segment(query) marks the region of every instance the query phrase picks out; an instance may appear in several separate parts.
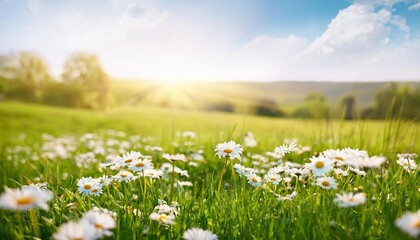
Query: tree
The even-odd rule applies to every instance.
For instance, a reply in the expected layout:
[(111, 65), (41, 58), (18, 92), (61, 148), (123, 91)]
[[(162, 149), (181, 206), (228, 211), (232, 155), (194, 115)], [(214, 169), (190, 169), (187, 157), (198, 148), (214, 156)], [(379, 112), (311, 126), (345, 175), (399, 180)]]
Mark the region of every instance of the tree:
[(107, 76), (103, 69), (98, 56), (94, 54), (90, 54), (82, 52), (76, 52), (68, 57), (63, 66), (62, 81), (66, 84), (80, 92), (77, 94), (80, 98), (77, 104), (79, 107), (83, 107), (95, 109), (104, 109), (107, 107), (109, 94), (109, 81)]
[(326, 101), (325, 96), (319, 93), (311, 93), (306, 96), (305, 101), (305, 102), (298, 107), (292, 114), (293, 117), (302, 118), (328, 118), (330, 115), (330, 109), (327, 102)]
[(47, 82), (51, 81), (51, 75), (50, 77), (48, 66), (40, 56), (30, 52), (21, 52), (17, 53), (11, 53), (7, 55), (0, 56), (0, 81), (1, 89), (6, 97), (13, 99), (16, 99), (24, 101), (38, 101), (42, 94), (43, 87)]
[(355, 103), (356, 101), (354, 96), (350, 95), (349, 95), (342, 98), (341, 103), (342, 108), (344, 111), (344, 119), (348, 120), (350, 119), (354, 119), (356, 110)]

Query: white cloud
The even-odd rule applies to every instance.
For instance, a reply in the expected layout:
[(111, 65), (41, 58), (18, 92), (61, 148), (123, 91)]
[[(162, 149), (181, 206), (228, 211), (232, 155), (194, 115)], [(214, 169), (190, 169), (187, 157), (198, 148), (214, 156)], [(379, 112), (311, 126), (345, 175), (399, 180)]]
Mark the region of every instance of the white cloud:
[(409, 7), (408, 9), (411, 10), (419, 10), (420, 8), (420, 2), (418, 2), (410, 6)]
[(119, 23), (123, 26), (143, 29), (148, 28), (152, 28), (158, 25), (164, 21), (168, 16), (169, 12), (165, 10), (159, 10), (153, 7), (143, 7), (135, 4), (131, 4), (126, 10), (123, 14)]
[(38, 14), (41, 8), (41, 0), (27, 0), (26, 4), (27, 4), (29, 12), (32, 14)]

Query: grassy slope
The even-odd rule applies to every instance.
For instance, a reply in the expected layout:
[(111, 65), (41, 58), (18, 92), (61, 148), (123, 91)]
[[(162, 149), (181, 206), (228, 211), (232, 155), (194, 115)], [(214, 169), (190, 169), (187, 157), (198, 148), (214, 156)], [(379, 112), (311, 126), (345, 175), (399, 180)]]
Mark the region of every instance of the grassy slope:
[[(124, 131), (130, 135), (138, 134), (156, 136), (154, 142), (170, 152), (175, 131), (192, 130), (198, 133), (198, 139), (205, 147), (205, 156), (209, 163), (196, 170), (191, 170), (190, 175), (195, 187), (188, 194), (180, 195), (181, 214), (171, 232), (160, 227), (151, 226), (152, 231), (161, 230), (161, 234), (168, 239), (179, 237), (184, 230), (192, 226), (198, 226), (215, 231), (221, 239), (341, 239), (392, 238), (397, 239), (403, 236), (394, 226), (395, 219), (402, 211), (417, 209), (416, 196), (413, 192), (416, 176), (402, 175), (396, 166), (392, 164), (392, 173), (398, 173), (399, 181), (405, 181), (405, 184), (397, 185), (391, 175), (391, 182), (383, 181), (371, 173), (367, 178), (356, 177), (346, 189), (351, 191), (353, 186), (364, 186), (369, 196), (384, 196), (388, 193), (397, 200), (388, 201), (385, 197), (356, 209), (340, 209), (332, 203), (335, 191), (320, 191), (314, 187), (300, 190), (297, 199), (292, 202), (279, 202), (272, 196), (260, 189), (253, 190), (244, 181), (242, 188), (234, 189), (227, 193), (218, 194), (214, 191), (222, 166), (221, 162), (214, 157), (212, 150), (217, 143), (231, 139), (239, 141), (245, 131), (253, 131), (259, 143), (257, 153), (271, 151), (286, 138), (297, 137), (301, 143), (310, 145), (315, 152), (331, 147), (357, 147), (368, 150), (371, 155), (384, 154), (391, 160), (395, 159), (398, 152), (419, 152), (420, 142), (417, 124), (379, 121), (375, 122), (306, 121), (265, 118), (235, 114), (211, 113), (154, 108), (145, 106), (114, 109), (104, 113), (8, 102), (0, 102), (0, 156), (6, 157), (3, 147), (16, 144), (34, 146), (42, 133), (48, 133), (58, 136), (65, 134), (81, 134), (110, 128)], [(55, 227), (69, 220), (61, 216), (75, 214), (80, 215), (89, 204), (72, 193), (75, 189), (75, 181), (82, 176), (94, 176), (103, 173), (97, 173), (96, 169), (79, 169), (69, 161), (55, 162), (50, 160), (45, 166), (38, 162), (25, 163), (2, 161), (0, 171), (2, 185), (15, 186), (14, 180), (24, 184), (26, 178), (32, 179), (42, 174), (46, 177), (60, 199), (56, 200), (50, 212), (40, 214), (51, 219)], [(119, 226), (115, 231), (119, 239), (138, 238), (147, 219), (147, 215), (142, 218), (130, 219), (122, 210), (118, 210)], [(97, 198), (99, 205), (115, 209), (114, 202), (118, 194), (112, 190), (115, 199)], [(150, 193), (144, 213), (149, 214), (156, 203), (156, 194)], [(0, 220), (8, 222), (3, 226), (14, 228), (11, 216), (0, 210)], [(55, 231), (54, 227), (48, 227), (42, 221), (43, 236), (50, 236)], [(57, 179), (61, 172), (67, 172), (72, 177), (65, 181)], [(73, 210), (66, 206), (75, 201), (80, 207)], [(229, 170), (224, 181), (232, 182)], [(330, 227), (330, 220), (337, 222), (336, 228)], [(27, 138), (19, 138), (19, 133), (24, 133)], [(0, 227), (0, 232), (8, 232)], [(162, 161), (157, 155), (153, 158)], [(68, 188), (67, 192), (61, 188)]]

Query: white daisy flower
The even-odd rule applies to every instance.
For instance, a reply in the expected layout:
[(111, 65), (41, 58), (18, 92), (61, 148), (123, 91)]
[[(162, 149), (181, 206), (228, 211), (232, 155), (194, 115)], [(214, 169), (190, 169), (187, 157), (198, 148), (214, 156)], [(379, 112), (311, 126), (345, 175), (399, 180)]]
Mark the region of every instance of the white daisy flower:
[(127, 166), (128, 165), (133, 161), (138, 159), (143, 156), (142, 155), (141, 153), (133, 151), (130, 152), (125, 154), (122, 155), (124, 156), (118, 156), (114, 161), (114, 165), (119, 167), (123, 166)]
[(229, 157), (231, 159), (235, 159), (235, 158), (239, 159), (239, 158), (242, 153), (243, 149), (241, 145), (240, 144), (236, 144), (235, 142), (231, 140), (232, 141), (220, 143), (216, 146), (215, 150), (216, 154), (219, 158)]
[(274, 185), (278, 185), (281, 181), (282, 180), (279, 174), (273, 173), (267, 173), (264, 177), (265, 182), (269, 182), (273, 184)]
[(149, 218), (152, 220), (157, 221), (165, 225), (174, 225), (175, 223), (175, 216), (171, 214), (167, 215), (169, 214), (162, 213), (160, 214), (158, 213), (154, 212), (150, 214)]
[(288, 167), (276, 166), (278, 167), (274, 167), (270, 169), (269, 169), (268, 173), (271, 173), (276, 174), (281, 173), (288, 169)]
[(405, 153), (403, 154), (399, 154), (397, 155), (399, 159), (396, 161), (398, 165), (400, 165), (406, 171), (410, 173), (414, 173), (418, 167), (414, 160), (417, 156), (416, 154), (411, 154)]
[(311, 162), (306, 164), (306, 167), (310, 169), (312, 172), (314, 176), (321, 176), (326, 174), (332, 170), (333, 168), (333, 162), (329, 159), (325, 157), (322, 155), (321, 155), (317, 157), (314, 156), (310, 158)]
[(95, 188), (97, 193), (98, 192), (100, 187), (100, 185), (97, 180), (92, 178), (93, 177), (84, 177), (80, 179), (79, 180), (77, 184), (78, 188), (78, 191), (83, 195), (91, 195), (94, 193), (93, 191)]
[(252, 148), (257, 146), (257, 141), (255, 139), (253, 134), (251, 133), (253, 132), (247, 132), (244, 134), (243, 141), (244, 146)]
[(336, 169), (333, 169), (335, 175), (339, 177), (346, 176), (350, 175), (348, 174), (350, 173), (346, 170), (343, 170), (338, 168), (334, 168)]
[(74, 221), (62, 224), (56, 233), (54, 233), (53, 238), (53, 239), (58, 240), (72, 240), (76, 239), (85, 240), (92, 240), (97, 239), (97, 232), (94, 226), (83, 220), (76, 222)]
[(295, 191), (292, 192), (292, 193), (285, 196), (282, 196), (278, 194), (275, 194), (277, 198), (277, 200), (282, 201), (292, 201), (294, 197), (296, 197), (298, 193)]
[(243, 166), (240, 164), (235, 164), (234, 166), (235, 170), (239, 175), (240, 177), (245, 176), (246, 176), (252, 173), (256, 173), (256, 169), (252, 168), (248, 168)]
[(403, 214), (400, 218), (396, 220), (395, 225), (403, 231), (408, 234), (412, 237), (415, 238), (420, 236), (420, 210), (417, 210), (417, 212), (407, 212)]
[(114, 180), (106, 175), (103, 175), (103, 176), (96, 179), (95, 180), (102, 186), (107, 186)]
[(164, 153), (162, 156), (162, 157), (171, 162), (184, 161), (185, 163), (186, 159), (186, 158), (184, 154), (179, 154), (171, 155), (173, 154)]
[(353, 172), (357, 174), (362, 176), (366, 176), (366, 172), (358, 168), (349, 167), (348, 169)]
[(162, 178), (164, 174), (163, 171), (159, 170), (151, 169), (147, 169), (144, 171), (144, 175), (147, 177), (156, 178)]
[(28, 186), (28, 187), (20, 189), (13, 189), (5, 188), (5, 192), (0, 195), (0, 208), (18, 210), (26, 210), (34, 208), (40, 208), (44, 210), (48, 210), (48, 206), (47, 202), (51, 201), (53, 198), (53, 193), (48, 190), (41, 189), (37, 187), (32, 187)]
[(340, 207), (352, 207), (360, 205), (366, 202), (366, 198), (364, 193), (357, 193), (355, 194), (351, 192), (352, 193), (348, 193), (336, 194), (336, 198), (334, 200), (338, 205)]
[(218, 239), (217, 235), (213, 234), (211, 231), (205, 230), (198, 228), (191, 228), (193, 229), (189, 229), (185, 232), (184, 233), (182, 238), (185, 240), (216, 240)]
[(116, 179), (119, 182), (123, 182), (121, 181), (128, 182), (134, 178), (134, 177), (133, 173), (132, 173), (128, 171), (120, 171), (120, 172), (113, 176), (112, 178)]
[(363, 167), (368, 168), (379, 168), (386, 162), (386, 158), (382, 156), (374, 156), (370, 157), (364, 158), (360, 161), (360, 165)]
[(97, 234), (98, 237), (101, 238), (105, 236), (112, 236), (113, 234), (111, 230), (115, 228), (116, 227), (116, 223), (114, 218), (112, 215), (98, 211), (94, 210), (90, 210), (92, 211), (87, 212), (83, 215), (82, 220), (84, 220), (95, 227)]
[(254, 173), (251, 173), (247, 175), (248, 183), (253, 186), (256, 187), (261, 186), (262, 182), (262, 181), (261, 177), (260, 177)]
[(320, 177), (316, 179), (316, 185), (319, 186), (324, 189), (337, 189), (337, 184), (335, 179), (331, 177)]
[(145, 158), (146, 159), (140, 159), (134, 160), (130, 163), (128, 168), (133, 171), (136, 172), (138, 172), (153, 168), (153, 164), (152, 163), (149, 159)]
[(277, 156), (284, 157), (285, 155), (295, 151), (297, 148), (297, 144), (293, 142), (289, 144), (284, 144), (275, 148), (274, 152)]

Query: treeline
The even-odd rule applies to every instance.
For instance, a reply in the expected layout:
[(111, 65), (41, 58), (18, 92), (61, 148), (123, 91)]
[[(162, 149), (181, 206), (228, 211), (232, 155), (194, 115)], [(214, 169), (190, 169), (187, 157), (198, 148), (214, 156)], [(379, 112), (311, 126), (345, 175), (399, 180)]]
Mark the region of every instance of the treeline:
[(97, 55), (83, 52), (75, 52), (68, 57), (63, 66), (63, 70), (59, 79), (52, 77), (47, 64), (40, 56), (30, 52), (16, 52), (0, 56), (0, 98), (53, 105), (94, 109), (104, 109), (108, 106), (110, 94), (109, 87), (109, 80), (101, 65), (100, 61)]
[(419, 119), (420, 113), (420, 87), (413, 88), (406, 84), (389, 83), (377, 91), (374, 98), (374, 104), (365, 108), (360, 108), (357, 102), (356, 96), (352, 95), (343, 96), (337, 103), (333, 104), (327, 101), (325, 96), (320, 93), (312, 93), (307, 95), (304, 101), (290, 112), (282, 111), (281, 108), (274, 103), (269, 104), (262, 102), (255, 107), (254, 113), (258, 115), (277, 117), (310, 118), (320, 118), (325, 119), (329, 118), (353, 120), (354, 119), (386, 119), (397, 118), (415, 120)]

